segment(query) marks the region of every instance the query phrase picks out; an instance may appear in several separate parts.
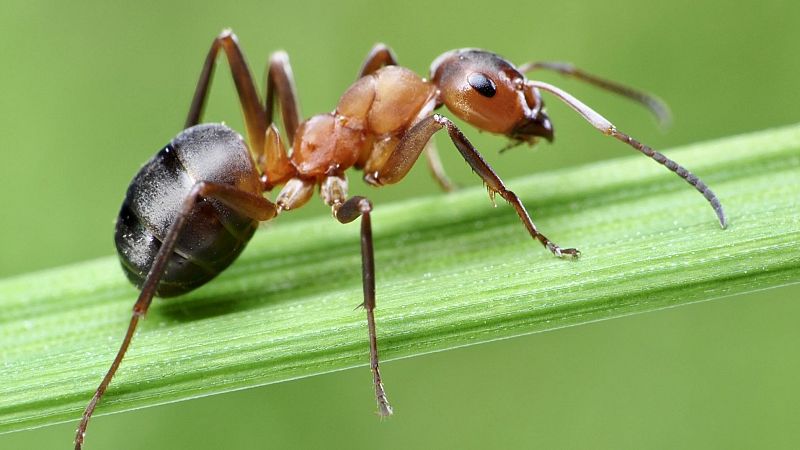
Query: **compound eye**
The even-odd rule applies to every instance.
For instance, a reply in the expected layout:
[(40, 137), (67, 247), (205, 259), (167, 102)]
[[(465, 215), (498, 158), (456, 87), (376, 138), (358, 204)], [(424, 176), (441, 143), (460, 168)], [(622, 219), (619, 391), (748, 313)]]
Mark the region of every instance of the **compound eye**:
[(492, 98), (496, 93), (496, 86), (494, 82), (488, 77), (481, 73), (476, 72), (469, 75), (467, 80), (470, 86), (476, 90), (479, 93), (485, 97)]

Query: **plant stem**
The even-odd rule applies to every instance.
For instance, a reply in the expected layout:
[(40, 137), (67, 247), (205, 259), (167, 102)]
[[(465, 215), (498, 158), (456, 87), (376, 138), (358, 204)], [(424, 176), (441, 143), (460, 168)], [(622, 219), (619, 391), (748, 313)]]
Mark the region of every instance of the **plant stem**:
[[(721, 297), (800, 281), (800, 126), (791, 126), (665, 152), (700, 176), (717, 192), (730, 218), (730, 228), (721, 231), (710, 207), (692, 188), (650, 160), (636, 156), (511, 181), (506, 183), (522, 198), (540, 229), (562, 246), (580, 248), (580, 261), (558, 260), (528, 236), (513, 211), (505, 205), (493, 210), (479, 188), (389, 205), (377, 205), (373, 217), (376, 254), (378, 300), (376, 312), (380, 348), (389, 395), (393, 381), (385, 362), (393, 359)], [(339, 226), (328, 217), (282, 226), (279, 219), (257, 234), (239, 261), (212, 283), (186, 296), (154, 303), (96, 414), (100, 415), (369, 364), (365, 313), (355, 307), (362, 301), (358, 225)], [(113, 257), (0, 281), (0, 433), (77, 419), (112, 360), (127, 325), (135, 295)], [(365, 387), (370, 383), (369, 370), (364, 368)]]

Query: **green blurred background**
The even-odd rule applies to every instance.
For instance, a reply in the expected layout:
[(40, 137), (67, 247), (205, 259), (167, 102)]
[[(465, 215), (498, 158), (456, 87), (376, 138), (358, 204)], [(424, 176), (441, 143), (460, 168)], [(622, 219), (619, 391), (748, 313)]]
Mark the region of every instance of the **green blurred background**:
[[(305, 116), (330, 110), (352, 79), (370, 46), (380, 40), (393, 46), (403, 64), (424, 74), (431, 60), (446, 49), (471, 46), (491, 49), (518, 63), (534, 59), (565, 60), (596, 73), (654, 92), (669, 102), (676, 120), (664, 134), (642, 108), (573, 81), (546, 74), (538, 76), (568, 89), (607, 116), (623, 130), (656, 147), (664, 148), (797, 122), (800, 99), (800, 3), (787, 1), (735, 2), (668, 1), (546, 2), (318, 2), (198, 2), (138, 1), (55, 2), (3, 0), (0, 47), (0, 206), (0, 276), (4, 277), (113, 254), (112, 225), (127, 184), (140, 165), (180, 130), (203, 58), (213, 37), (224, 27), (234, 28), (259, 79), (269, 52), (282, 48), (290, 53)], [(800, 438), (800, 365), (797, 353), (800, 290), (797, 286), (387, 363), (384, 374), (398, 415), (382, 423), (374, 416), (368, 371), (360, 369), (95, 419), (88, 438), (89, 449), (182, 448), (204, 449), (263, 448), (611, 448), (796, 448)], [(555, 144), (497, 154), (503, 139), (466, 131), (505, 179), (630, 153), (630, 149), (602, 137), (567, 108), (551, 100), (548, 105), (558, 135)], [(70, 448), (74, 423), (0, 436), (0, 449)], [(365, 187), (353, 176), (352, 191), (371, 195), (377, 205), (416, 195), (440, 195), (421, 164), (404, 183), (377, 191)], [(228, 70), (221, 64), (206, 117), (243, 129)], [(444, 139), (438, 143), (448, 172), (463, 186), (479, 183)], [(316, 200), (305, 209), (280, 218), (280, 224), (327, 212)]]

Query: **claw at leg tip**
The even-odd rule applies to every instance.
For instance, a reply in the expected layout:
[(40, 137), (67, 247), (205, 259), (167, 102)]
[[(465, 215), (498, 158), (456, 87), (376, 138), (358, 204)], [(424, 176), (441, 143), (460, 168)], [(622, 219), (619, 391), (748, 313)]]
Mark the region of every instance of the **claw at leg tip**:
[(579, 258), (581, 254), (580, 250), (569, 248), (571, 249), (566, 249), (562, 250), (558, 256), (562, 258), (568, 259), (572, 259), (574, 260)]
[(390, 405), (386, 404), (382, 404), (380, 405), (379, 406), (378, 413), (381, 418), (387, 418), (393, 415), (393, 409)]

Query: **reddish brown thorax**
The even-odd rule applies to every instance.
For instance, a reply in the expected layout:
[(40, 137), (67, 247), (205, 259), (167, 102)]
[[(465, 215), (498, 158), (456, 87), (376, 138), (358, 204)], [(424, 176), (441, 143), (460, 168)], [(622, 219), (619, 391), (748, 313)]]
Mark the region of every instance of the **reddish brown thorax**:
[(314, 116), (300, 125), (294, 138), (291, 162), (300, 177), (321, 179), (325, 176), (340, 173), (353, 166), (373, 170), (379, 167), (392, 151), (403, 134), (416, 122), (427, 103), (432, 108), (436, 87), (409, 70), (398, 66), (388, 66), (358, 80), (342, 95), (336, 108), (332, 113)]

